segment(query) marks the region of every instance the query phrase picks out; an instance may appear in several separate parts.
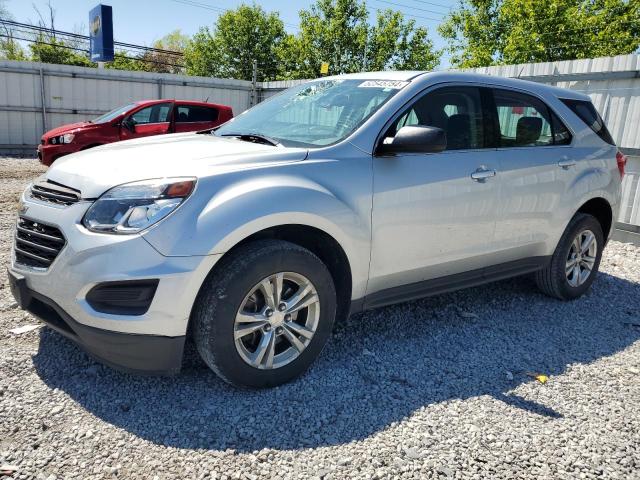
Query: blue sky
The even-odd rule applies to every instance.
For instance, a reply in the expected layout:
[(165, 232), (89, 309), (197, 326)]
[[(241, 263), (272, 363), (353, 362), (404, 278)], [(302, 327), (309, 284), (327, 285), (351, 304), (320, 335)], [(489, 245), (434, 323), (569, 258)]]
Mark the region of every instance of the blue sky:
[[(185, 34), (192, 35), (202, 26), (211, 25), (217, 17), (220, 9), (233, 8), (244, 2), (237, 0), (186, 0), (184, 4), (174, 0), (106, 0), (102, 3), (113, 6), (114, 18), (114, 37), (118, 41), (148, 46), (168, 32), (179, 29)], [(368, 5), (373, 13), (377, 9), (392, 8), (413, 16), (417, 24), (428, 27), (437, 49), (443, 45), (442, 40), (438, 37), (436, 29), (440, 18), (455, 4), (457, 0), (367, 0)], [(63, 30), (87, 33), (88, 17), (89, 10), (98, 4), (100, 0), (50, 0), (56, 12), (56, 28)], [(298, 21), (298, 11), (314, 2), (310, 0), (289, 1), (275, 0), (255, 1), (268, 11), (278, 11), (288, 31), (295, 32)], [(48, 12), (46, 0), (5, 0), (5, 5), (18, 22), (37, 23), (38, 16), (34, 9), (34, 5), (46, 16)], [(210, 8), (199, 7), (192, 4), (201, 4)]]

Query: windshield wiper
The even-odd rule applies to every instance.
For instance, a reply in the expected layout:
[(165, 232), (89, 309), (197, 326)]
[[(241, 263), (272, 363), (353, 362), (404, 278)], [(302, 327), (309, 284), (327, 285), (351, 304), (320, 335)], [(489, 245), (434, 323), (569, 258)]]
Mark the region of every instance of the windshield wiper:
[(221, 137), (235, 137), (241, 140), (250, 142), (255, 143), (259, 143), (266, 144), (274, 146), (279, 146), (282, 144), (274, 139), (270, 137), (257, 133), (249, 133), (245, 134), (239, 133), (230, 133), (226, 134), (222, 134)]

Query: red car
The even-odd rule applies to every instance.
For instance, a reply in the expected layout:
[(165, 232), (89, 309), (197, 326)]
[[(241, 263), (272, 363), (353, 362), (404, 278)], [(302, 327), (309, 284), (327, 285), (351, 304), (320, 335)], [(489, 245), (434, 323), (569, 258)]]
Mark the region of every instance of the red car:
[(100, 145), (117, 141), (162, 134), (197, 131), (215, 127), (233, 118), (232, 108), (228, 106), (209, 103), (173, 100), (151, 100), (132, 103), (113, 110), (91, 121), (65, 125), (46, 132), (41, 138), (37, 151), (40, 162), (48, 166), (61, 156)]

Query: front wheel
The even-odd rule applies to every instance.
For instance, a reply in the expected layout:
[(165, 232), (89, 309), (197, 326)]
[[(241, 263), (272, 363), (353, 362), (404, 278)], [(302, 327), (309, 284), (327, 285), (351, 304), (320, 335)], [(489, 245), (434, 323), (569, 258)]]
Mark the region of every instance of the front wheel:
[(335, 318), (336, 296), (331, 274), (321, 260), (310, 251), (289, 242), (267, 240), (254, 242), (242, 247), (226, 256), (204, 283), (195, 305), (193, 315), (195, 343), (202, 358), (222, 379), (236, 386), (269, 387), (287, 382), (303, 373), (320, 353), (330, 335)]
[(564, 300), (571, 300), (579, 297), (587, 291), (596, 277), (605, 243), (601, 225), (595, 217), (587, 214), (578, 213), (570, 222), (559, 242), (549, 264), (543, 269), (535, 273), (537, 286), (546, 294)]

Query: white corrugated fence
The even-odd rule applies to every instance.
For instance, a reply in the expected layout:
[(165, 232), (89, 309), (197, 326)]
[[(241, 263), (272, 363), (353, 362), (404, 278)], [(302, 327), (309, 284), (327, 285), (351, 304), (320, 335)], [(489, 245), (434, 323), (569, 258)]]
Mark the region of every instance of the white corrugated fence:
[[(237, 80), (100, 69), (28, 62), (0, 61), (0, 153), (32, 154), (43, 131), (68, 123), (90, 119), (116, 107), (136, 100), (166, 98), (201, 100), (230, 105), (237, 115), (258, 102), (302, 81), (282, 81), (258, 83), (254, 86), (251, 82)], [(629, 161), (623, 187), (623, 203), (618, 220), (623, 223), (640, 227), (640, 55), (632, 54), (619, 56), (556, 62), (475, 68), (467, 71), (499, 76), (513, 77), (550, 84), (583, 92), (589, 95), (605, 120), (618, 146), (628, 155)]]

